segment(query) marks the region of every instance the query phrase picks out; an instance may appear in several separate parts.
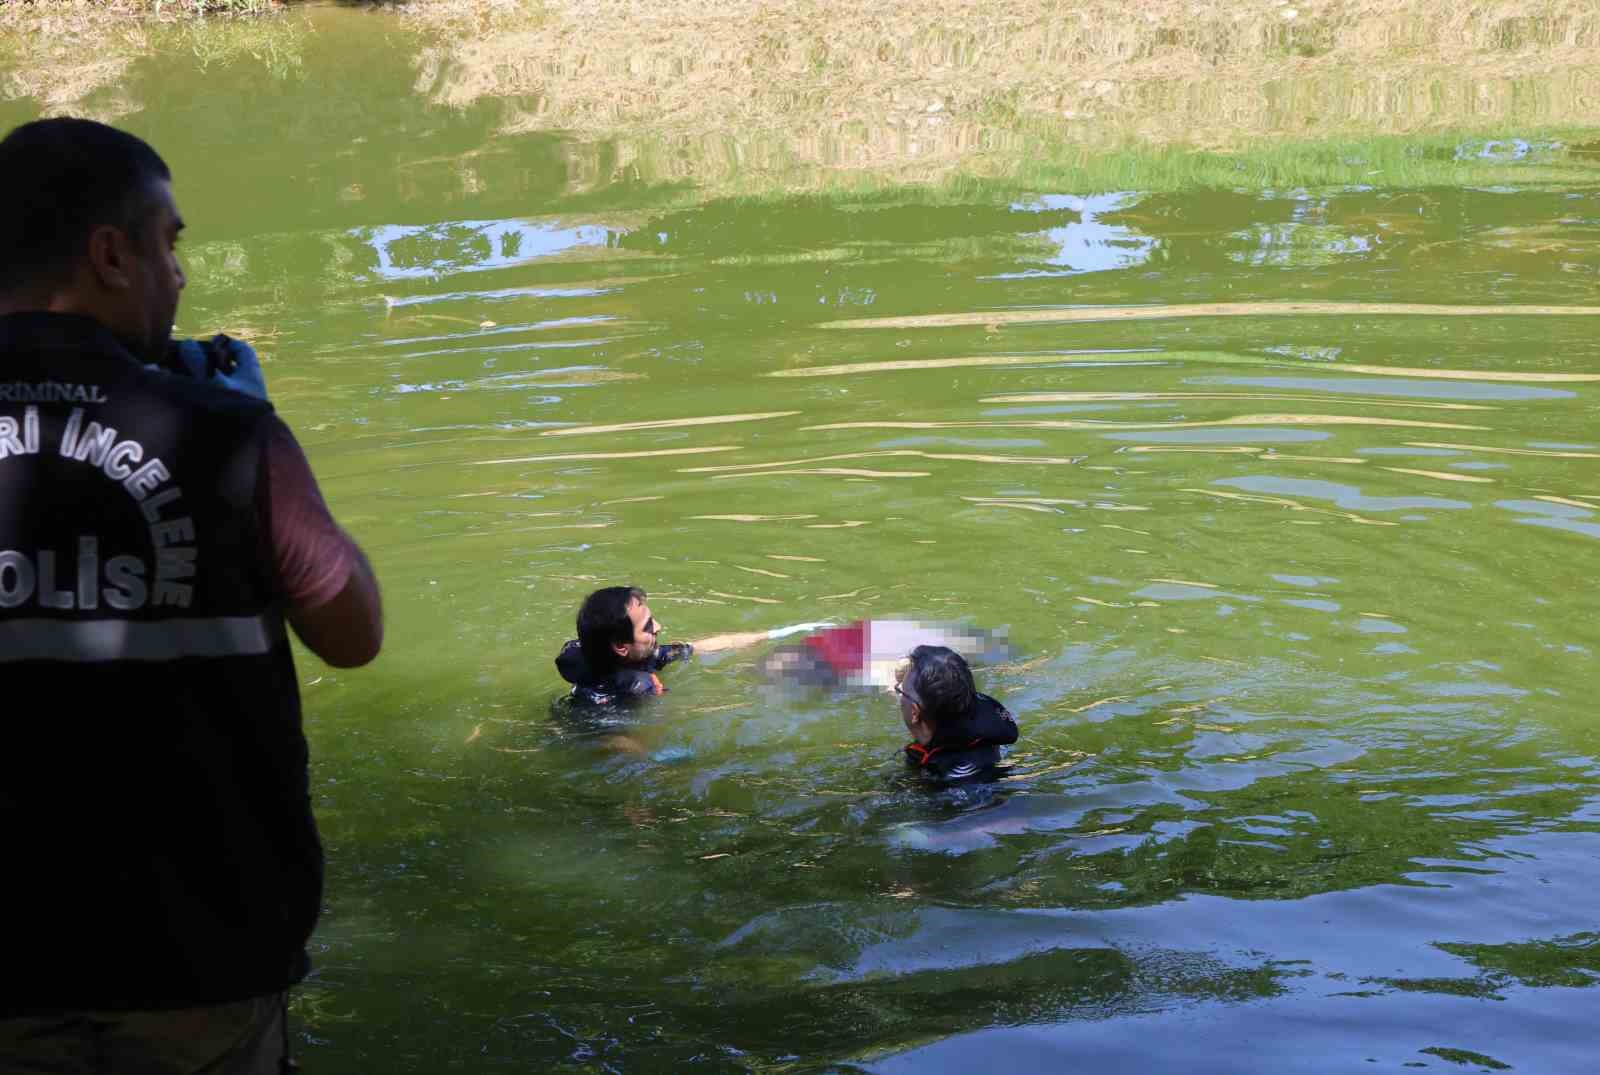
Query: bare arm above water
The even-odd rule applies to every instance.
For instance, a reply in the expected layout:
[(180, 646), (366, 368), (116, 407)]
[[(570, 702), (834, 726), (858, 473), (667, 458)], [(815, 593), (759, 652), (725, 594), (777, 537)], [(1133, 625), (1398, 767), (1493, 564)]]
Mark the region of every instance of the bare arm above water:
[(330, 666), (342, 668), (356, 667), (369, 663), (379, 654), (383, 635), (381, 598), (375, 575), (364, 554), (352, 541), (353, 561), (346, 585), (332, 601), (315, 607), (291, 607), (287, 618), (302, 642)]
[(744, 648), (769, 640), (767, 631), (756, 631), (715, 635), (694, 641), (692, 645), (696, 653), (709, 653)]
[(832, 622), (814, 622), (762, 631), (731, 633), (712, 636), (692, 643), (696, 653), (714, 652), (744, 648), (767, 641), (774, 640), (827, 627), (833, 626)]
[(285, 424), (275, 419), (264, 454), (259, 505), (273, 569), (283, 589), (289, 623), (300, 638), (317, 656), (334, 667), (357, 667), (377, 657), (383, 638), (381, 598), (375, 574), (360, 547), (333, 521), (302, 450)]

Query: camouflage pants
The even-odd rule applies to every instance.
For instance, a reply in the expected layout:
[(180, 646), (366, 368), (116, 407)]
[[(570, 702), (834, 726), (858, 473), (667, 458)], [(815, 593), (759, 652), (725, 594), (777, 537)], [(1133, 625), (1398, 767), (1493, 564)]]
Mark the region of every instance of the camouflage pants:
[(279, 1075), (284, 1069), (284, 996), (275, 994), (231, 1004), (169, 1011), (50, 1011), (0, 1019), (0, 1075)]

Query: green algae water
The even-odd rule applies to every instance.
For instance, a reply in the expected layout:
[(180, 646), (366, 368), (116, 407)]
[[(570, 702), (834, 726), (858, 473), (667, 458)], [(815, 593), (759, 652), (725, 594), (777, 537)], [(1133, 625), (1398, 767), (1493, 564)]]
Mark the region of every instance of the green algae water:
[[(642, 172), (606, 141), (509, 128), (492, 102), (449, 109), (420, 92), (415, 35), (388, 16), (320, 9), (216, 59), (197, 37), (164, 39), (82, 106), (146, 136), (173, 165), (189, 276), (179, 330), (234, 332), (258, 344), (272, 396), (306, 446), (336, 514), (370, 551), (384, 586), (390, 635), (377, 664), (349, 673), (299, 661), (329, 875), (312, 976), (292, 1000), (297, 1054), (310, 1072), (665, 1071), (1586, 1071), (1600, 952), (1600, 741), (1590, 707), (1600, 684), (1592, 587), (1600, 544), (1600, 172), (1584, 138), (1528, 129), (1384, 142), (1413, 172), (1375, 170), (1332, 148), (1349, 181), (1184, 185), (1162, 156), (1123, 186), (1052, 184), (1036, 158), (983, 182), (797, 193), (769, 173), (738, 199)], [(623, 581), (644, 586), (669, 638), (892, 615), (1006, 627), (1014, 655), (977, 678), (1017, 713), (1023, 734), (998, 785), (932, 795), (902, 773), (898, 711), (888, 695), (775, 693), (758, 674), (759, 648), (668, 670), (670, 692), (622, 723), (571, 720), (552, 661), (587, 591)], [(24, 96), (4, 105), (8, 126), (46, 107)]]

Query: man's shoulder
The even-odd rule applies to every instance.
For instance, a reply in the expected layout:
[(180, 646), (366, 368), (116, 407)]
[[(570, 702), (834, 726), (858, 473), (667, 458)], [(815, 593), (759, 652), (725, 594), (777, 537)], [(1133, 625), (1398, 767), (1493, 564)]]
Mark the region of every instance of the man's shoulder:
[(141, 387), (192, 408), (222, 417), (245, 421), (267, 420), (283, 427), (282, 431), (292, 439), (293, 435), (277, 416), (271, 401), (249, 395), (215, 379), (199, 379), (184, 373), (176, 373), (160, 367), (141, 367)]
[(1015, 742), (1018, 736), (1017, 722), (1013, 713), (1001, 702), (990, 695), (978, 693), (969, 723), (972, 733), (988, 742), (1007, 744)]
[(117, 407), (128, 400), (130, 392), (139, 399), (182, 406), (191, 414), (208, 412), (247, 420), (274, 413), (271, 405), (210, 379), (200, 379), (161, 365), (144, 365), (108, 327), (89, 316), (41, 311), (21, 311), (0, 316), (0, 355), (6, 359), (6, 375), (0, 375), (0, 389), (10, 402), (74, 403)]
[(579, 640), (573, 639), (566, 642), (555, 660), (556, 667), (563, 679), (574, 686), (574, 697), (596, 704), (607, 704), (619, 698), (662, 693), (664, 689), (650, 667), (617, 666), (605, 672), (597, 672), (584, 656)]

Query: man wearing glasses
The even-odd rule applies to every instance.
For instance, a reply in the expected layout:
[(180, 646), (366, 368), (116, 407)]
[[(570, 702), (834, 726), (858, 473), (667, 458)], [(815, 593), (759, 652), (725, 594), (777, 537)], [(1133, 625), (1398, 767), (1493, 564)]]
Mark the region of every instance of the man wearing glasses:
[(912, 650), (906, 662), (897, 670), (894, 691), (898, 697), (902, 720), (914, 740), (905, 747), (907, 762), (925, 778), (938, 783), (962, 781), (990, 774), (1001, 758), (1000, 747), (1017, 741), (1018, 731), (1014, 716), (996, 699), (976, 691), (967, 661), (948, 647), (922, 645)]

